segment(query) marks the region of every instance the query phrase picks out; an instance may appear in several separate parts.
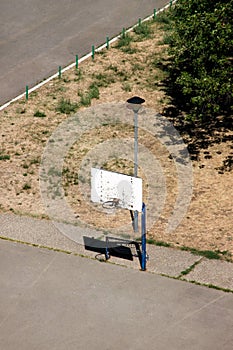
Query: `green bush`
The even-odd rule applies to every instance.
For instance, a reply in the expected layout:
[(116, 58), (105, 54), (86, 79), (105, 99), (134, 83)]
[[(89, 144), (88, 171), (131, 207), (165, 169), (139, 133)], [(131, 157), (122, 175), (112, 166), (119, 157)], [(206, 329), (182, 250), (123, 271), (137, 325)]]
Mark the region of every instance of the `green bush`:
[(207, 120), (220, 114), (228, 114), (232, 112), (233, 89), (232, 88), (232, 63), (233, 41), (233, 0), (193, 0), (191, 1), (179, 0), (171, 11), (173, 22), (173, 29), (170, 41), (170, 53), (172, 56), (172, 63), (170, 73), (170, 90), (173, 92), (177, 102), (184, 108), (193, 119)]

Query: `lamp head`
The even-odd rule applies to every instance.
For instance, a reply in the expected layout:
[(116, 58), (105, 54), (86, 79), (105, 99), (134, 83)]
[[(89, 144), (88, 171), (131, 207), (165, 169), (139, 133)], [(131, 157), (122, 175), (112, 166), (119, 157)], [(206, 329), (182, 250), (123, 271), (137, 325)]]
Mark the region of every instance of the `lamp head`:
[(135, 96), (133, 97), (128, 99), (127, 101), (128, 105), (127, 106), (128, 108), (133, 110), (134, 112), (138, 112), (141, 107), (142, 103), (146, 102), (145, 101), (144, 99), (137, 96)]

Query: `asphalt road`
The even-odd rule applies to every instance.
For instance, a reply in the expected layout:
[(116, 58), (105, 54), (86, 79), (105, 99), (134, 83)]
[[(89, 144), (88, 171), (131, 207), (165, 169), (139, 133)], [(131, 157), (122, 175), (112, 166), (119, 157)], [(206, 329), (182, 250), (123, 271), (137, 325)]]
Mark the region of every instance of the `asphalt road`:
[(232, 294), (160, 276), (110, 264), (102, 263), (86, 258), (47, 250), (6, 241), (0, 240), (0, 274), (1, 278), (0, 299), (0, 348), (6, 350), (79, 350), (89, 349), (98, 350), (117, 350), (121, 349), (138, 350), (144, 349), (163, 350), (231, 350), (233, 346), (233, 299)]
[(85, 0), (20, 0), (1, 0), (0, 5), (0, 105), (1, 105), (25, 91), (25, 85), (31, 87), (58, 71), (58, 66), (66, 66), (70, 63), (75, 61), (75, 54), (82, 56), (91, 51), (91, 45), (97, 46), (106, 42), (106, 36), (112, 37), (120, 33), (123, 27), (128, 27), (136, 23), (139, 18), (144, 18), (153, 13), (154, 8), (161, 8), (169, 1), (165, 0)]

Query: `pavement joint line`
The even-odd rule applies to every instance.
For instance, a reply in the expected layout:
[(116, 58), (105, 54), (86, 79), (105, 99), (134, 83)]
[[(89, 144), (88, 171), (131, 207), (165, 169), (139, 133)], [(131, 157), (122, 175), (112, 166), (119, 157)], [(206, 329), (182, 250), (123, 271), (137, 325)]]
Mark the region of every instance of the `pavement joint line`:
[[(36, 90), (45, 85), (52, 80), (58, 77), (60, 73), (58, 72), (43, 80), (38, 84), (37, 84), (28, 90), (28, 95), (29, 95)], [(12, 99), (1, 106), (0, 107), (0, 111), (5, 109), (6, 108), (11, 104), (26, 96), (26, 92), (25, 92), (21, 94)], [(68, 70), (72, 69), (76, 66), (76, 62), (74, 62), (69, 65), (61, 69), (61, 74)], [(79, 63), (81, 63), (91, 57), (92, 57), (92, 52), (89, 52), (89, 53), (83, 56), (79, 59)], [(119, 39), (120, 39), (121, 35), (121, 34), (118, 35), (109, 40), (109, 45), (110, 45)], [(106, 48), (106, 42), (95, 49), (95, 52), (99, 52)], [(170, 3), (169, 3), (157, 11), (157, 14), (166, 10), (166, 9), (170, 7)], [(138, 25), (138, 23), (137, 23), (126, 30), (125, 33), (128, 33), (134, 30)], [(153, 18), (153, 14), (142, 20), (142, 23), (148, 21)], [(172, 2), (175, 4), (176, 0)]]
[(163, 331), (164, 332), (168, 332), (168, 330), (173, 328), (177, 326), (182, 323), (182, 322), (186, 320), (203, 310), (204, 310), (224, 297), (224, 295), (221, 295), (219, 296), (207, 303), (206, 303), (202, 306), (193, 311), (187, 313), (187, 315), (186, 315), (175, 322)]
[(180, 278), (184, 276), (187, 275), (194, 270), (197, 265), (201, 263), (204, 259), (204, 257), (200, 257), (199, 259), (192, 264), (187, 268), (185, 270), (181, 271), (180, 275), (177, 277)]
[[(183, 281), (191, 283), (197, 285), (207, 287), (211, 289), (213, 289), (225, 292), (226, 293), (232, 293), (233, 295), (233, 290), (228, 288), (220, 287), (213, 284), (210, 284), (198, 282), (194, 280), (188, 280), (184, 278), (179, 278), (180, 281)], [(172, 278), (174, 277), (169, 277)]]
[(29, 288), (33, 288), (33, 286), (35, 286), (40, 279), (42, 275), (46, 273), (50, 267), (54, 262), (56, 258), (56, 256), (53, 256), (53, 257), (40, 273), (39, 273), (35, 279), (31, 284), (29, 287)]
[[(97, 261), (101, 263), (105, 263), (114, 265), (126, 268), (135, 269), (131, 267), (124, 264), (119, 263), (106, 260), (100, 260), (87, 254), (85, 255), (80, 253), (76, 253), (71, 251), (67, 251), (59, 248), (55, 248), (33, 243), (22, 241), (15, 239), (3, 236), (0, 236), (0, 239), (3, 240), (16, 243), (25, 245), (41, 249), (46, 249), (52, 251), (69, 255), (77, 256), (83, 258), (90, 259), (94, 261)], [(188, 283), (197, 284), (195, 285), (203, 286), (208, 288), (217, 290), (222, 291), (226, 293), (232, 293), (233, 295), (233, 290), (215, 285), (211, 284), (201, 283), (194, 280), (188, 280), (184, 278), (182, 278), (183, 275), (176, 276), (172, 276), (164, 273), (159, 273), (152, 271), (148, 270), (144, 271), (145, 272), (163, 277), (164, 277), (181, 281)], [(203, 259), (204, 261), (204, 256), (199, 258), (198, 263), (200, 263)], [(139, 271), (141, 271), (140, 268)]]
[(165, 277), (176, 280), (186, 282), (200, 286), (203, 286), (208, 288), (217, 290), (222, 291), (228, 293), (232, 293), (233, 295), (233, 290), (231, 289), (217, 286), (210, 283), (211, 284), (206, 283), (202, 283), (194, 280), (188, 280), (184, 278), (180, 278), (179, 276), (173, 276), (163, 273), (156, 273), (152, 271), (146, 271), (149, 273), (157, 274), (163, 277)]

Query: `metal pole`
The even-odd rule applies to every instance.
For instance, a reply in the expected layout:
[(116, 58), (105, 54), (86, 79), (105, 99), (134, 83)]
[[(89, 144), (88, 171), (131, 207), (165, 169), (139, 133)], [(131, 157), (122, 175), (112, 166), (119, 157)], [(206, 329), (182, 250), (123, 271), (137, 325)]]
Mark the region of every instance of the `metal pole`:
[[(136, 111), (134, 111), (134, 177), (137, 177), (138, 175), (138, 112)], [(134, 211), (134, 232), (138, 232), (138, 211)]]
[(146, 254), (146, 206), (143, 202), (142, 206), (141, 223), (141, 232), (142, 252), (142, 258), (141, 267), (142, 271), (145, 271), (146, 269), (146, 259), (147, 261)]
[(106, 237), (106, 241), (105, 254), (105, 258), (107, 261), (110, 257), (108, 247), (108, 237)]

